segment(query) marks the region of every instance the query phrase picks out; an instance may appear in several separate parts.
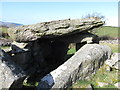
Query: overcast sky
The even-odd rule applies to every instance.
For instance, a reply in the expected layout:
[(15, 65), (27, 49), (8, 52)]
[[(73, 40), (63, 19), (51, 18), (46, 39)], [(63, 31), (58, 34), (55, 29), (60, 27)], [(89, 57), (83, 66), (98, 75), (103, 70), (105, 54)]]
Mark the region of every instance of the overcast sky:
[(25, 25), (30, 24), (34, 24), (39, 22), (55, 20), (62, 19), (72, 18), (70, 19), (80, 18), (90, 13), (90, 14), (96, 12), (100, 14), (101, 15), (105, 16), (106, 21), (106, 25), (109, 26), (118, 26), (118, 2), (113, 0), (114, 1), (110, 0), (111, 1), (101, 2), (100, 1), (98, 2), (79, 2), (36, 2), (13, 2), (15, 1), (7, 2), (8, 1), (2, 2), (0, 4), (1, 8), (0, 21), (12, 22), (24, 24)]

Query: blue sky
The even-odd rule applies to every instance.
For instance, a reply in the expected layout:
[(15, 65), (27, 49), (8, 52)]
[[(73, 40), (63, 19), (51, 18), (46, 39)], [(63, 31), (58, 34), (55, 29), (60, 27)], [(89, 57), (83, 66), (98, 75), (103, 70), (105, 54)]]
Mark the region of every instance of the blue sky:
[(118, 22), (118, 2), (1, 2), (2, 8), (1, 14), (0, 17), (0, 21), (12, 22), (24, 24), (25, 25), (30, 24), (34, 24), (39, 22), (55, 20), (62, 19), (72, 18), (70, 19), (81, 18), (83, 16), (87, 15), (87, 14), (96, 12), (101, 14), (101, 15), (105, 16), (107, 21), (106, 20), (106, 25), (111, 26), (117, 26)]

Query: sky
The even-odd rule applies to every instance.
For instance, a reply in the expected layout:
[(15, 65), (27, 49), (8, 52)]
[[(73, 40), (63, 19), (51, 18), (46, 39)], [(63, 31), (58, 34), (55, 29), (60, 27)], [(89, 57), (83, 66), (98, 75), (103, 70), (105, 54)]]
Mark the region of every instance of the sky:
[(0, 2), (0, 8), (1, 6), (0, 13), (0, 21), (11, 22), (13, 22), (23, 24), (25, 25), (38, 23), (41, 22), (55, 20), (66, 19), (70, 18), (72, 19), (81, 18), (87, 15), (87, 14), (91, 14), (96, 12), (100, 15), (106, 16), (105, 17), (107, 27), (108, 26), (118, 26), (118, 2), (99, 2), (11, 2), (13, 1), (9, 2), (5, 1), (7, 2)]

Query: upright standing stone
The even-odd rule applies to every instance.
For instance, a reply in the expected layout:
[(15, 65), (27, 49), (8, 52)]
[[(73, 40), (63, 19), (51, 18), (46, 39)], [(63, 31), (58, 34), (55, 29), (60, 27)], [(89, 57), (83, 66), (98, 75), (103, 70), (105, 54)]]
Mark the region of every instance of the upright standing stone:
[(22, 69), (18, 66), (12, 61), (10, 56), (5, 53), (4, 51), (0, 49), (0, 90), (6, 88), (7, 89), (12, 88), (10, 89), (14, 88), (18, 88), (22, 87), (22, 84), (25, 77), (25, 74)]

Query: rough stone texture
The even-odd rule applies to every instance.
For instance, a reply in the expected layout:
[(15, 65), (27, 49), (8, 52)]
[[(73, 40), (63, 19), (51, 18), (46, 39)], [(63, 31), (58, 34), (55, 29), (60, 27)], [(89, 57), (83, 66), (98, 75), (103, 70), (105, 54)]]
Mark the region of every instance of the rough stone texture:
[(49, 74), (42, 78), (37, 88), (39, 90), (41, 90), (43, 88), (67, 88), (71, 86), (75, 81), (76, 83), (76, 80), (82, 80), (87, 79), (93, 74), (94, 74), (97, 69), (102, 65), (103, 65), (104, 61), (110, 58), (111, 53), (111, 49), (107, 46), (104, 46), (96, 44), (87, 44), (85, 45), (75, 53), (75, 55), (73, 56), (63, 64), (53, 71), (49, 73)]
[(13, 88), (20, 88), (22, 85), (22, 83), (25, 77), (25, 74), (22, 69), (18, 66), (12, 61), (10, 56), (5, 53), (4, 51), (0, 49), (0, 90), (6, 88), (6, 89)]
[(107, 65), (111, 67), (112, 68), (114, 68), (120, 70), (120, 53), (113, 53), (110, 59), (106, 60), (105, 63)]
[(104, 23), (103, 21), (92, 19), (93, 20), (85, 19), (72, 19), (74, 20), (68, 19), (64, 19), (66, 20), (60, 20), (48, 22), (44, 22), (32, 25), (25, 25), (12, 28), (11, 27), (8, 31), (9, 36), (14, 40), (20, 42), (18, 41), (23, 42), (33, 41), (36, 40), (40, 38), (50, 38), (54, 37), (61, 36), (68, 34), (78, 33), (79, 32), (88, 31), (92, 29), (103, 25)]

